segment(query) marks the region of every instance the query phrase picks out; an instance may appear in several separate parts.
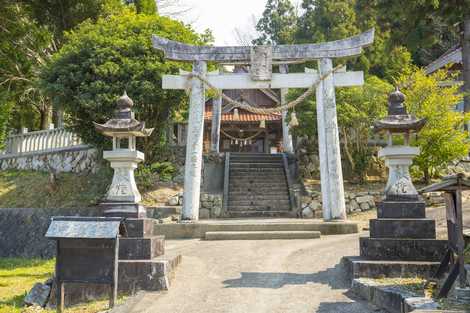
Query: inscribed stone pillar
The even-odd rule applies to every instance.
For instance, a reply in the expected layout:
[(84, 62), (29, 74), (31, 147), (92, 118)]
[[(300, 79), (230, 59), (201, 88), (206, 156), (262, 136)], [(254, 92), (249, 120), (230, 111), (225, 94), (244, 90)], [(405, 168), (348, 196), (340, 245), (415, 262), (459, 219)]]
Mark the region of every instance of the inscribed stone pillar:
[[(321, 98), (323, 109), (323, 122), (326, 151), (328, 175), (329, 199), (330, 212), (327, 212), (326, 219), (346, 219), (346, 212), (344, 194), (343, 176), (342, 171), (340, 148), (336, 106), (334, 80), (333, 75), (328, 75), (323, 81), (321, 85)], [(322, 75), (333, 70), (332, 59), (324, 58), (319, 61), (319, 73)]]
[(325, 120), (325, 107), (323, 96), (323, 83), (324, 82), (320, 81), (316, 89), (316, 99), (317, 121), (318, 142), (318, 146), (320, 166), (321, 187), (322, 199), (322, 206), (323, 216), (324, 220), (330, 220), (332, 217), (330, 201), (330, 197), (331, 195), (329, 183), (328, 162), (326, 143)]
[(211, 132), (211, 152), (219, 153), (220, 139), (220, 126), (221, 120), (222, 100), (222, 96), (218, 96), (213, 99), (213, 107), (212, 111), (213, 113), (212, 117)]
[[(200, 194), (202, 163), (203, 140), (204, 120), (205, 89), (203, 83), (197, 78), (192, 78), (191, 85), (190, 106), (189, 110), (188, 127), (186, 147), (186, 154), (183, 203), (182, 220), (188, 220), (197, 221), (199, 217)], [(203, 61), (195, 61), (193, 64), (193, 73), (204, 76), (207, 71), (207, 64)]]
[[(282, 121), (283, 139), (283, 143), (284, 151), (288, 153), (293, 153), (294, 151), (292, 139), (290, 132), (289, 126), (287, 122), (287, 110), (286, 110), (282, 112)], [(287, 104), (287, 98), (288, 90), (287, 88), (283, 88), (280, 90), (281, 94), (281, 106)], [(288, 65), (286, 64), (282, 64), (280, 65), (279, 66), (279, 70), (281, 74), (288, 74)]]

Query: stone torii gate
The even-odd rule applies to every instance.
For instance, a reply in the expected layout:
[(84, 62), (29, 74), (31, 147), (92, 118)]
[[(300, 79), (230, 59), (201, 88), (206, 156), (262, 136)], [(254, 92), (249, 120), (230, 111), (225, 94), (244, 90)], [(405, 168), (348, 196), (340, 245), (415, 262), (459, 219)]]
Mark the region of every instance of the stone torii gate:
[[(193, 76), (184, 75), (164, 75), (162, 84), (164, 89), (191, 89), (187, 140), (182, 220), (198, 221), (199, 214), (205, 101), (205, 85), (197, 76), (204, 77), (211, 85), (220, 90), (235, 89), (278, 89), (285, 90), (289, 88), (309, 88), (323, 75), (331, 73), (317, 85), (316, 97), (322, 198), (323, 206), (323, 219), (328, 220), (342, 220), (346, 218), (345, 202), (335, 95), (335, 87), (363, 85), (363, 72), (349, 72), (345, 71), (333, 73), (333, 59), (359, 55), (365, 47), (373, 43), (374, 30), (372, 29), (359, 35), (344, 39), (325, 43), (312, 44), (242, 47), (225, 47), (193, 46), (159, 37), (154, 35), (152, 39), (154, 49), (163, 50), (166, 58), (175, 61), (193, 62)], [(207, 73), (207, 61), (222, 64), (249, 64), (251, 73), (226, 74), (222, 75)], [(287, 73), (286, 64), (298, 63), (318, 59), (318, 72), (309, 70), (304, 73)], [(281, 74), (272, 73), (272, 65), (281, 65)]]

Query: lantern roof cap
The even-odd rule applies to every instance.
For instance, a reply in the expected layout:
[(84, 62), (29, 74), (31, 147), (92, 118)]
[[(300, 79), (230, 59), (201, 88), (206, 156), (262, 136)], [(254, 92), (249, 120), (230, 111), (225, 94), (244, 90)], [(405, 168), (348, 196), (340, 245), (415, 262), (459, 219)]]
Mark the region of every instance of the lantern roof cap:
[(419, 132), (426, 123), (426, 119), (419, 119), (412, 115), (408, 114), (406, 108), (404, 104), (406, 98), (404, 94), (396, 87), (394, 91), (389, 94), (388, 101), (388, 116), (380, 120), (375, 122), (373, 128), (375, 132), (384, 131), (388, 131), (398, 133)]
[(131, 111), (134, 104), (133, 100), (125, 92), (117, 101), (117, 109), (113, 118), (102, 124), (93, 122), (95, 128), (98, 132), (110, 137), (122, 137), (126, 136), (147, 137), (152, 133), (154, 129), (149, 129), (145, 128), (145, 122), (141, 122), (135, 119), (134, 112)]

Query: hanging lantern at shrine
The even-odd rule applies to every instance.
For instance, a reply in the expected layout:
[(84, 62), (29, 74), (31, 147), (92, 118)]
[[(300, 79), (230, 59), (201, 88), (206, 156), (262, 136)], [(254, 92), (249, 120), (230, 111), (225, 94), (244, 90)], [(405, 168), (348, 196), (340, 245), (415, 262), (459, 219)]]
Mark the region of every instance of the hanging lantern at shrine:
[(259, 128), (263, 128), (262, 129), (266, 128), (266, 123), (265, 119), (262, 119), (260, 122)]
[(291, 119), (289, 123), (289, 127), (295, 127), (299, 126), (299, 124), (298, 120), (296, 116), (296, 112), (294, 110), (291, 114)]
[(240, 120), (240, 118), (239, 113), (237, 108), (236, 107), (233, 111), (233, 120), (237, 120), (236, 121)]

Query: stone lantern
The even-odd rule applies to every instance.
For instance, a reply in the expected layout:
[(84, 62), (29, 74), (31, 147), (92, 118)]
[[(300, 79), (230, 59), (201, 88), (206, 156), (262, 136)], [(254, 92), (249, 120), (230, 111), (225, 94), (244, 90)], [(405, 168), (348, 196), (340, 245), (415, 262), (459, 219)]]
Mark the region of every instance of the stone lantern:
[(144, 161), (144, 154), (136, 149), (136, 137), (148, 137), (152, 133), (153, 129), (145, 129), (145, 122), (141, 122), (135, 119), (134, 114), (131, 110), (134, 104), (125, 92), (117, 101), (117, 110), (114, 117), (104, 124), (94, 123), (95, 129), (100, 133), (113, 139), (113, 149), (110, 151), (104, 151), (103, 158), (109, 161), (114, 171), (113, 179), (105, 200), (100, 206), (102, 207), (106, 216), (113, 216), (139, 218), (147, 217), (144, 207), (140, 205), (141, 197), (136, 184), (134, 176), (134, 171), (137, 167), (139, 163)]
[[(436, 240), (436, 225), (434, 220), (426, 217), (425, 204), (413, 185), (409, 170), (412, 161), (420, 152), (419, 148), (409, 146), (410, 134), (419, 132), (426, 123), (426, 119), (419, 119), (407, 113), (404, 105), (405, 97), (398, 89), (390, 94), (388, 106), (388, 116), (376, 122), (374, 126), (374, 131), (386, 133), (388, 140), (388, 145), (379, 151), (379, 156), (385, 158), (385, 163), (389, 170), (388, 182), (385, 188), (385, 196), (383, 200), (377, 203), (377, 218), (369, 221), (370, 237), (360, 237), (360, 257), (345, 257), (344, 261), (352, 277), (356, 278), (361, 277), (429, 277), (434, 274), (446, 250), (447, 240)], [(403, 136), (403, 144), (394, 145), (394, 136)]]
[[(418, 193), (412, 182), (409, 171), (409, 167), (412, 163), (413, 158), (420, 154), (420, 148), (408, 146), (411, 134), (419, 132), (426, 122), (426, 119), (418, 119), (414, 116), (408, 114), (404, 105), (405, 95), (397, 89), (389, 95), (388, 112), (388, 116), (374, 123), (374, 130), (377, 132), (385, 132), (387, 136), (388, 145), (379, 151), (379, 157), (385, 158), (385, 164), (389, 169), (388, 181), (385, 190), (385, 201), (418, 201)], [(395, 135), (403, 136), (403, 145), (393, 145), (393, 139)]]

